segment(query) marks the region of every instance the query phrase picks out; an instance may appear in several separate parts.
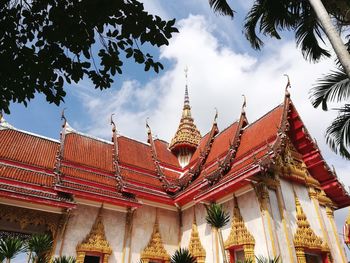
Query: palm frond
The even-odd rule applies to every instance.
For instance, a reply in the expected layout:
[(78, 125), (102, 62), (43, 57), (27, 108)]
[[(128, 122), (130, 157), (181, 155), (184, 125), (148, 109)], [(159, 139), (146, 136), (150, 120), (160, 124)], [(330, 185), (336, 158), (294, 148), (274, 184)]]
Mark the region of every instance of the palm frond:
[(229, 221), (230, 220), (230, 216), (228, 212), (225, 212), (222, 206), (223, 205), (215, 204), (217, 203), (212, 203), (212, 204), (206, 207), (207, 212), (206, 221), (209, 224), (213, 227), (219, 229), (226, 225)]
[(8, 259), (12, 259), (13, 258), (25, 250), (25, 247), (23, 245), (23, 241), (20, 239), (16, 237), (6, 237), (8, 238), (1, 239), (0, 242), (0, 258)]
[(350, 159), (350, 104), (347, 104), (343, 107), (338, 109), (339, 114), (337, 118), (333, 121), (326, 131), (326, 142), (335, 153), (339, 154), (346, 159)]
[(184, 248), (179, 248), (178, 251), (177, 249), (171, 259), (171, 263), (195, 263), (196, 261), (196, 260), (190, 253), (188, 249)]
[(32, 252), (36, 262), (47, 262), (52, 248), (53, 242), (51, 236), (47, 234), (36, 234), (31, 237), (28, 241), (28, 250)]
[(232, 18), (234, 17), (234, 13), (233, 8), (232, 10), (229, 4), (228, 4), (226, 0), (209, 0), (209, 4), (210, 6), (214, 11), (216, 13), (223, 15), (229, 16)]
[(321, 33), (321, 27), (316, 16), (309, 3), (303, 2), (302, 4), (303, 6), (302, 11), (300, 14), (300, 19), (298, 24), (296, 28), (295, 36), (297, 45), (301, 48), (302, 53), (305, 59), (315, 62), (319, 60), (323, 56), (330, 57), (330, 53), (326, 50), (322, 48), (319, 44), (318, 40), (323, 41)]
[(261, 256), (257, 257), (256, 256), (257, 262), (258, 263), (282, 263), (282, 261), (280, 257), (279, 256), (272, 258), (268, 258)]
[(322, 109), (326, 111), (328, 108), (327, 102), (338, 102), (346, 100), (350, 97), (350, 80), (344, 70), (341, 67), (340, 69), (334, 70), (329, 73), (322, 78), (318, 79), (316, 86), (311, 90), (311, 96), (310, 96), (312, 104), (315, 108), (322, 104)]
[(76, 259), (74, 257), (70, 256), (69, 257), (65, 256), (60, 256), (62, 257), (56, 257), (53, 261), (52, 263), (75, 263), (76, 261)]

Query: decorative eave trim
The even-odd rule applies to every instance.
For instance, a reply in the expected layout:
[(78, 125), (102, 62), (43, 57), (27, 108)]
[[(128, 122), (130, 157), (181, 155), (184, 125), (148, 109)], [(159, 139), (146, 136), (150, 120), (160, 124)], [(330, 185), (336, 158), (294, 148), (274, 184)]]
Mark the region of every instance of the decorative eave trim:
[(179, 188), (179, 186), (169, 182), (169, 181), (166, 177), (161, 168), (159, 162), (157, 155), (156, 149), (152, 134), (151, 129), (147, 122), (146, 123), (146, 128), (148, 129), (147, 134), (148, 132), (148, 142), (150, 143), (151, 147), (152, 158), (154, 162), (154, 164), (156, 168), (156, 172), (159, 179), (162, 184), (164, 190), (169, 194), (174, 194)]
[(194, 166), (187, 171), (189, 172), (179, 179), (179, 184), (182, 190), (184, 189), (199, 176), (205, 163), (210, 152), (214, 141), (215, 140), (215, 136), (218, 132), (217, 121), (216, 123), (217, 114), (217, 112), (214, 119), (214, 120), (209, 136), (208, 140), (205, 146), (203, 151), (201, 151), (198, 160), (194, 165)]

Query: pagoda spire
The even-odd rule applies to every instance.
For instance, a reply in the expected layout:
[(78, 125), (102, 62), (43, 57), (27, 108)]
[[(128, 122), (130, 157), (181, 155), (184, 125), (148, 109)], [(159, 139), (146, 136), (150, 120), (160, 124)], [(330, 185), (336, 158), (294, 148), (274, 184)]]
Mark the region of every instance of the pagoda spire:
[(194, 123), (194, 120), (191, 115), (191, 106), (190, 106), (188, 89), (187, 78), (188, 69), (186, 67), (185, 72), (186, 82), (185, 89), (184, 104), (183, 108), (179, 126), (169, 146), (169, 148), (173, 153), (177, 155), (180, 165), (183, 167), (187, 165), (200, 142), (201, 136), (199, 131)]

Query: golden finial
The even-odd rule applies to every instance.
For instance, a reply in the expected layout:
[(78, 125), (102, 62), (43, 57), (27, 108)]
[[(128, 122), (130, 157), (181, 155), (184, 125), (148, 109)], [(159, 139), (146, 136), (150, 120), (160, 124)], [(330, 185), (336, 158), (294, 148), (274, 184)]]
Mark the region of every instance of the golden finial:
[(285, 92), (286, 96), (290, 96), (290, 94), (288, 90), (289, 88), (290, 90), (291, 86), (289, 75), (285, 74), (283, 75), (287, 77), (287, 83), (285, 88)]
[(110, 123), (112, 126), (112, 131), (115, 132), (116, 131), (116, 127), (115, 122), (114, 123), (113, 117), (115, 114), (116, 113), (112, 113), (110, 119)]
[(61, 113), (61, 120), (63, 120), (62, 128), (64, 128), (66, 126), (67, 122), (67, 120), (65, 116), (65, 112), (66, 108), (64, 108)]
[(3, 112), (4, 111), (0, 110), (0, 124), (3, 120)]

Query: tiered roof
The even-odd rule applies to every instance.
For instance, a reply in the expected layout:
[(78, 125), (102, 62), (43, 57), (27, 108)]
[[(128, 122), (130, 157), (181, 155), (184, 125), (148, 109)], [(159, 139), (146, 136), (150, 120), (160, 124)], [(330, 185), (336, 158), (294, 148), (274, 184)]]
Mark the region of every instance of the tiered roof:
[(59, 141), (46, 138), (13, 128), (2, 119), (0, 125), (0, 196), (60, 207), (74, 207), (76, 198), (84, 199), (128, 207), (137, 207), (142, 205), (139, 199), (147, 200), (173, 206), (178, 205), (183, 206), (189, 202), (214, 201), (250, 183), (250, 177), (269, 171), (275, 164), (278, 157), (283, 155), (287, 139), (292, 143), (306, 165), (309, 175), (318, 181), (319, 185), (338, 208), (350, 205), (350, 197), (334, 173), (325, 162), (317, 146), (310, 137), (287, 93), (284, 102), (251, 124), (246, 119), (244, 108), (238, 120), (219, 133), (215, 119), (209, 132), (201, 138), (188, 165), (182, 168), (179, 164), (177, 158), (165, 141), (154, 139), (149, 128), (147, 144), (117, 134), (114, 125), (112, 141), (106, 141), (75, 131), (65, 122), (61, 132), (61, 137)]

